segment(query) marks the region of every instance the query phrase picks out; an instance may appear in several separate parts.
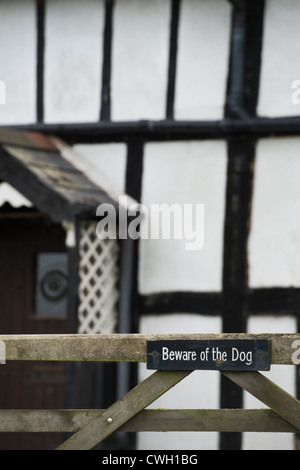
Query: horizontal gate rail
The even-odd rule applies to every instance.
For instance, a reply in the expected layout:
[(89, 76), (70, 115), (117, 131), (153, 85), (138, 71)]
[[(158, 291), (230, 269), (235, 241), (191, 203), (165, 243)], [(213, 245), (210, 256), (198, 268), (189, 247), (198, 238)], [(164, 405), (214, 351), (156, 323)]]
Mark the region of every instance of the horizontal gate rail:
[(101, 417), (94, 418), (85, 426), (74, 434), (62, 444), (59, 446), (58, 450), (88, 450), (92, 448), (109, 436), (127, 421), (138, 413), (179, 382), (191, 373), (191, 371), (157, 371), (134, 388), (107, 409)]
[(299, 430), (300, 430), (300, 402), (260, 373), (253, 371), (247, 372), (222, 372), (225, 376), (250, 393), (265, 404), (272, 408), (277, 414), (285, 419)]
[(155, 334), (151, 335), (139, 334), (92, 334), (48, 335), (0, 335), (0, 340), (6, 344), (6, 360), (73, 361), (130, 362), (147, 362), (146, 342), (164, 340), (190, 340), (253, 339), (263, 339), (271, 341), (271, 364), (292, 365), (293, 343), (300, 340), (300, 334), (173, 334), (163, 335)]
[[(222, 409), (216, 410), (205, 409), (201, 410), (195, 409), (147, 409), (140, 412), (118, 429), (119, 432), (261, 432), (284, 433), (296, 433), (298, 430), (271, 410), (267, 409), (256, 410), (252, 409)], [(102, 417), (106, 410), (0, 410), (0, 432), (45, 432), (74, 433), (86, 425), (93, 419)]]
[[(175, 410), (164, 409), (160, 410), (144, 409), (194, 371), (192, 370), (158, 370), (105, 410), (0, 410), (0, 432), (64, 432), (73, 434), (59, 446), (58, 450), (92, 449), (114, 432), (172, 431), (257, 432), (283, 432), (299, 434), (300, 428), (300, 402), (258, 371), (220, 371), (225, 376), (264, 403), (269, 409), (251, 410), (238, 409), (230, 410), (191, 410), (187, 409)], [(1, 346), (5, 345), (5, 360), (44, 361), (89, 361), (112, 362), (147, 362), (147, 341), (190, 340), (268, 340), (270, 345), (270, 364), (297, 365), (300, 361), (300, 334), (180, 334), (158, 335), (130, 334), (86, 335), (75, 334), (73, 335), (0, 335)]]

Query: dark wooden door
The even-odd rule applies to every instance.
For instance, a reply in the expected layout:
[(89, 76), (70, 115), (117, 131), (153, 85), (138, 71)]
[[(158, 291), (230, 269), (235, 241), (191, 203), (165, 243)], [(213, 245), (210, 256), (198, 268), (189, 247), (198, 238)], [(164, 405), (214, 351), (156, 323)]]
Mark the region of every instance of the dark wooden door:
[[(35, 309), (35, 300), (37, 264), (38, 253), (65, 252), (65, 233), (60, 225), (54, 225), (45, 219), (36, 215), (17, 217), (10, 216), (0, 217), (0, 334), (60, 334), (66, 332), (66, 318), (48, 317), (44, 315), (38, 315)], [(56, 409), (65, 407), (65, 363), (56, 362), (8, 361), (0, 367), (0, 409)], [(0, 449), (32, 450), (53, 449), (62, 441), (62, 436), (55, 433), (0, 433)]]

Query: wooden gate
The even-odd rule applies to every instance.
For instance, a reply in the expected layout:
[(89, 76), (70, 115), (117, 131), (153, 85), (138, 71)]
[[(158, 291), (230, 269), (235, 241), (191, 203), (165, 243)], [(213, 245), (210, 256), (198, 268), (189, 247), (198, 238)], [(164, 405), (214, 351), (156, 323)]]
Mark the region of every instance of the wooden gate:
[[(225, 371), (215, 373), (221, 373), (265, 404), (268, 409), (252, 410), (241, 409), (195, 410), (144, 409), (151, 403), (190, 374), (193, 370), (158, 370), (105, 410), (10, 410), (0, 411), (0, 432), (64, 432), (73, 434), (59, 446), (57, 450), (85, 450), (92, 449), (115, 431), (137, 432), (146, 431), (199, 431), (234, 432), (279, 432), (300, 433), (300, 402), (258, 371)], [(0, 340), (5, 346), (6, 360), (53, 361), (62, 361), (147, 362), (147, 341), (162, 340), (211, 340), (264, 339), (270, 342), (270, 364), (298, 365), (300, 361), (300, 335), (281, 334), (275, 335), (224, 334), (216, 335), (145, 335), (141, 334), (83, 335), (1, 335)]]

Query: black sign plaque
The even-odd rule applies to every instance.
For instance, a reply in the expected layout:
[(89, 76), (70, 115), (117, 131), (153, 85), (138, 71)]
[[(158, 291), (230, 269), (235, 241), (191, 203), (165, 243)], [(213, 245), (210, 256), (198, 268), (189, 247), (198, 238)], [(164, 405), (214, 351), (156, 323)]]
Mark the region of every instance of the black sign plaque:
[(147, 369), (164, 370), (223, 370), (250, 371), (257, 370), (266, 371), (270, 369), (270, 363), (269, 340), (229, 340), (185, 340), (147, 341)]

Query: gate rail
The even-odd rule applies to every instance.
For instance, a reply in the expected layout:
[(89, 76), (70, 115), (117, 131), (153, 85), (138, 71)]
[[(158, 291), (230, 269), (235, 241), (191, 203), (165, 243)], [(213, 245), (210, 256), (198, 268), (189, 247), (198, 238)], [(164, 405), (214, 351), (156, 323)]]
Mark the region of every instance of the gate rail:
[[(270, 408), (255, 410), (238, 409), (196, 410), (144, 409), (194, 371), (188, 370), (158, 370), (105, 410), (0, 410), (0, 432), (65, 432), (73, 434), (59, 446), (57, 450), (88, 450), (94, 447), (115, 431), (133, 432), (150, 431), (197, 431), (234, 432), (279, 432), (300, 433), (300, 402), (295, 398), (257, 371), (219, 371)], [(160, 335), (128, 334), (86, 335), (75, 334), (71, 335), (0, 335), (0, 340), (5, 346), (5, 360), (44, 361), (90, 361), (113, 362), (147, 362), (147, 341), (186, 340), (211, 340), (264, 339), (270, 342), (270, 364), (295, 365), (300, 364), (300, 334), (178, 334)]]

